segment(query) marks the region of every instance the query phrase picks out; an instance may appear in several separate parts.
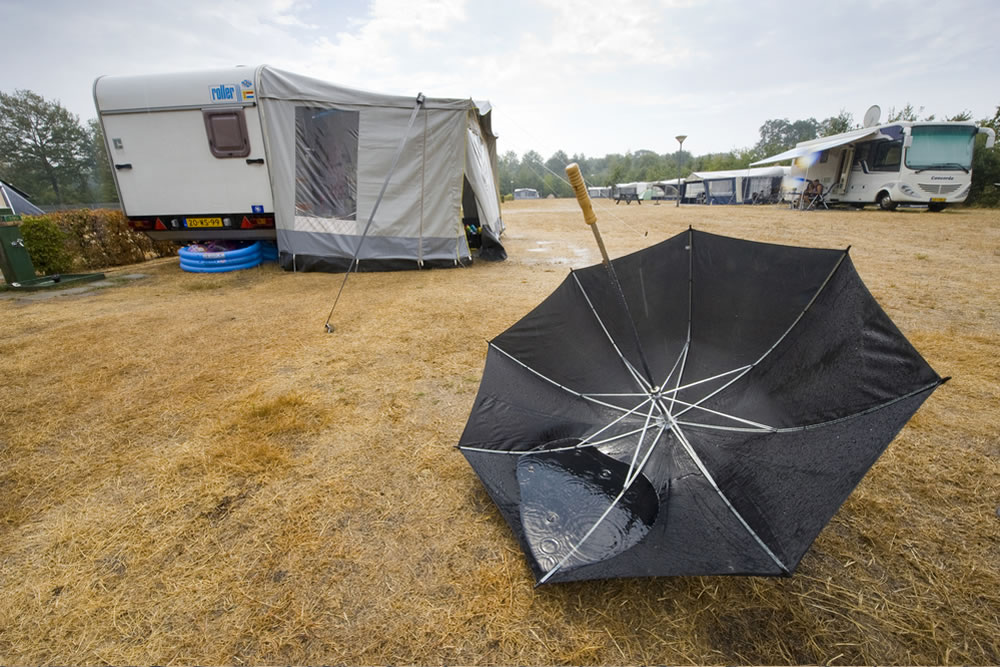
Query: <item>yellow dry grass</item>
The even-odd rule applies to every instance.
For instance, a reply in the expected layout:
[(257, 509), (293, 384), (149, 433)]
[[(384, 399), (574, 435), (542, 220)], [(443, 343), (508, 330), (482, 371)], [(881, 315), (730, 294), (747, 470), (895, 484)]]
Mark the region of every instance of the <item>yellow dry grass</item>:
[(510, 261), (465, 269), (353, 275), (334, 317), (336, 333), (322, 331), (340, 276), (286, 273), (272, 267), (221, 275), (186, 275), (171, 258), (108, 272), (150, 274), (123, 286), (38, 300), (2, 295), (0, 314), (0, 662), (10, 664), (322, 664), (589, 664), (718, 663), (982, 664), (1000, 662), (1000, 429), (996, 415), (1000, 394), (1000, 212), (801, 212), (771, 207), (684, 207), (595, 203), (607, 245), (618, 256), (688, 228), (786, 244), (852, 248), (851, 255), (871, 291), (938, 372), (955, 377), (925, 404), (826, 528), (791, 579), (689, 578), (585, 582), (536, 588), (511, 534), (455, 446), (475, 396), (488, 340), (509, 326), (553, 289), (570, 268), (598, 261), (592, 238), (572, 200), (505, 204)]

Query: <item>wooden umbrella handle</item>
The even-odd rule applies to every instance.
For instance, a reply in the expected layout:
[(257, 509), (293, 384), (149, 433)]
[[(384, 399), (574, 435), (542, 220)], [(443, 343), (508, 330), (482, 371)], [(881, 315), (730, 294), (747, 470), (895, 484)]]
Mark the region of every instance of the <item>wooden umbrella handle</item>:
[(578, 202), (584, 216), (585, 222), (589, 225), (594, 225), (597, 221), (597, 217), (593, 210), (591, 201), (583, 178), (577, 163), (571, 163), (565, 169), (569, 181), (574, 190)]

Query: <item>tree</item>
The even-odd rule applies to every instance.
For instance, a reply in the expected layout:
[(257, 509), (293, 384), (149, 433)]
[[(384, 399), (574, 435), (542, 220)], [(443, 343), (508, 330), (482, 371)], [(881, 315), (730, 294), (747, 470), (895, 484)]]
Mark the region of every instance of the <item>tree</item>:
[(87, 188), (88, 164), (91, 148), (87, 133), (81, 126), (78, 117), (68, 111), (57, 102), (49, 102), (30, 90), (18, 90), (11, 95), (0, 92), (0, 153), (3, 157), (1, 176), (32, 192), (39, 203), (61, 203), (85, 199)]
[(88, 123), (89, 147), (90, 145), (89, 167), (93, 181), (92, 185), (93, 195), (92, 199), (99, 202), (118, 202), (118, 196), (110, 166), (102, 128), (97, 119), (90, 119)]
[(830, 117), (822, 121), (819, 126), (818, 132), (818, 136), (822, 137), (834, 135), (849, 131), (854, 128), (854, 123), (852, 114), (843, 109), (841, 109), (837, 116)]
[(514, 151), (508, 151), (498, 157), (498, 175), (500, 186), (500, 190), (502, 194), (512, 194), (516, 186), (516, 180), (520, 165), (520, 162), (517, 155)]
[[(985, 148), (985, 135), (979, 135), (976, 139), (972, 162), (972, 182), (967, 203), (985, 206), (1000, 206), (1000, 177), (1000, 150), (996, 147), (989, 149)], [(978, 124), (982, 127), (989, 127), (1000, 135), (1000, 106), (998, 106), (992, 119), (981, 119)]]
[(529, 150), (522, 158), (515, 177), (515, 188), (531, 188), (537, 190), (541, 193), (545, 190), (543, 176), (545, 172), (541, 155), (535, 151)]
[(816, 138), (820, 124), (813, 118), (791, 122), (787, 119), (769, 119), (760, 128), (760, 139), (754, 148), (755, 155), (760, 158), (776, 154), (785, 151), (800, 142)]
[[(918, 121), (919, 115), (924, 109), (923, 105), (916, 110), (911, 103), (907, 102), (903, 108), (897, 112), (894, 107), (890, 107), (888, 114), (887, 122), (891, 123), (899, 121)], [(933, 115), (925, 119), (926, 120), (933, 120)]]

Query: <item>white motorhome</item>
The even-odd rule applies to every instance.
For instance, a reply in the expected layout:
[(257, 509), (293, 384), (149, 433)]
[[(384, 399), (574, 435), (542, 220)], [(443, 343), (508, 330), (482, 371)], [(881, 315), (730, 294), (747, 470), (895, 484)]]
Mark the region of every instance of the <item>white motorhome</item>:
[(280, 265), (293, 270), (344, 270), (357, 259), (361, 270), (457, 265), (472, 259), (471, 249), (480, 248), (479, 258), (502, 258), (500, 238), (503, 231), (496, 174), (496, 150), (489, 103), (463, 98), (404, 97), (359, 91), (263, 65), (192, 72), (100, 77), (94, 82), (94, 96), (121, 202), (132, 227), (154, 238), (181, 241), (207, 239), (277, 239)]
[(980, 128), (971, 122), (899, 121), (863, 128), (800, 143), (792, 149), (756, 162), (753, 166), (793, 160), (787, 183), (800, 191), (808, 181), (819, 182), (827, 203), (842, 203), (860, 207), (873, 203), (885, 210), (892, 210), (901, 204), (925, 205), (932, 211), (940, 211), (949, 205), (965, 202), (971, 186), (971, 164), (976, 133), (987, 134), (986, 147), (994, 146), (995, 134), (991, 128)]

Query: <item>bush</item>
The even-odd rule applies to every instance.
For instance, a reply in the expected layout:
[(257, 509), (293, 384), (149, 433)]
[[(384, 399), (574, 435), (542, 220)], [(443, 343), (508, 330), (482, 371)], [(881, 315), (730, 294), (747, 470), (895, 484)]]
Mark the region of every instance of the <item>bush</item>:
[(23, 220), (21, 228), (35, 228), (23, 234), (26, 247), (37, 271), (47, 274), (57, 272), (83, 271), (136, 263), (159, 257), (176, 254), (176, 245), (170, 242), (152, 241), (144, 234), (131, 230), (122, 211), (104, 209), (78, 209), (57, 212)]
[(1000, 152), (997, 148), (985, 149), (985, 138), (977, 138), (972, 165), (973, 172), (972, 179), (972, 186), (966, 203), (974, 206), (997, 207), (1000, 203), (1000, 188), (995, 184), (1000, 182)]
[(66, 236), (48, 215), (24, 219), (20, 224), (20, 233), (35, 270), (45, 275), (70, 272), (72, 266), (72, 259), (66, 248)]

